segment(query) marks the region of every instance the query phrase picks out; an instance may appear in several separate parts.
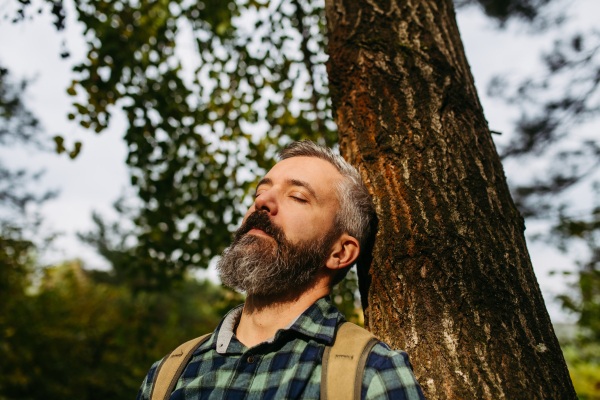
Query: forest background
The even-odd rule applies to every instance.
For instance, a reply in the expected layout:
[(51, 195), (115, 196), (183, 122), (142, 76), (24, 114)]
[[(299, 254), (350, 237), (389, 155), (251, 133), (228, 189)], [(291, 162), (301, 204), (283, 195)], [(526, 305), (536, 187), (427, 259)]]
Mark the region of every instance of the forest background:
[[(274, 152), (292, 139), (311, 138), (334, 146), (337, 132), (330, 113), (325, 68), (323, 3), (292, 1), (274, 2), (56, 2), (5, 1), (0, 8), (0, 67), (0, 224), (0, 398), (132, 398), (150, 365), (180, 342), (210, 330), (242, 296), (220, 286), (212, 266), (251, 198), (252, 184), (273, 161)], [(459, 26), (486, 115), (504, 163), (513, 194), (525, 221), (533, 263), (580, 398), (600, 398), (600, 275), (598, 271), (600, 212), (598, 201), (600, 38), (593, 16), (600, 14), (598, 2), (553, 0), (459, 1), (457, 5)], [(351, 320), (361, 322), (354, 276), (335, 289), (334, 301)]]

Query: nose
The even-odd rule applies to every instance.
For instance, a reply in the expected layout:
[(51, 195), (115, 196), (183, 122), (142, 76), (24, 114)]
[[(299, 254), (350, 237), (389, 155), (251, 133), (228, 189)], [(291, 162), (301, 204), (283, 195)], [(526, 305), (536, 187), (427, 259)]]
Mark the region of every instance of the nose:
[(277, 198), (275, 190), (271, 189), (263, 191), (260, 194), (255, 200), (254, 206), (256, 210), (260, 210), (268, 212), (271, 216), (277, 214), (278, 206), (277, 202)]

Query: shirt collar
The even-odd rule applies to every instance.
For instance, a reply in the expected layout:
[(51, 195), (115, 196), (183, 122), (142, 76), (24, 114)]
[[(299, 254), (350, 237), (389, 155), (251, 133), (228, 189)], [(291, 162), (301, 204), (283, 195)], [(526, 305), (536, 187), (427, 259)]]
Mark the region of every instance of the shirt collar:
[[(334, 339), (336, 325), (346, 319), (344, 317), (331, 302), (328, 295), (319, 299), (293, 320), (284, 328), (277, 331), (275, 336), (260, 344), (272, 343), (280, 338), (284, 332), (292, 330), (302, 334), (325, 342), (330, 345)], [(233, 329), (240, 319), (243, 308), (243, 304), (231, 310), (225, 317), (215, 332), (217, 340), (216, 345), (216, 351), (221, 354), (225, 354), (234, 335)]]
[(217, 337), (216, 348), (217, 353), (222, 354), (226, 353), (228, 347), (234, 334), (233, 330), (240, 318), (243, 310), (243, 303), (228, 312), (215, 332)]

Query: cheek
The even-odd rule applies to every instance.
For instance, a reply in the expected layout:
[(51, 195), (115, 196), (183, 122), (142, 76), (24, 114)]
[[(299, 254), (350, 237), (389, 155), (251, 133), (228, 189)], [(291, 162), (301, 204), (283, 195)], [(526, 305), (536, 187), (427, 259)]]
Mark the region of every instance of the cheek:
[(293, 227), (290, 231), (289, 236), (305, 240), (320, 237), (322, 233), (326, 228), (326, 220), (323, 216), (298, 213), (299, 214), (294, 215), (290, 222), (289, 226)]
[(330, 210), (326, 210), (328, 211), (323, 212), (316, 216), (311, 220), (312, 224), (311, 230), (314, 237), (321, 237), (329, 232), (333, 226), (334, 216), (336, 214), (328, 212)]

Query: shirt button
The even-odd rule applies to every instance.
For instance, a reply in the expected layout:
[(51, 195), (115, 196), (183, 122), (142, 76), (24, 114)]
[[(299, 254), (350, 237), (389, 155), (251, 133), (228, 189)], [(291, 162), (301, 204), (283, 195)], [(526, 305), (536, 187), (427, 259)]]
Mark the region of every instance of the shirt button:
[(251, 364), (255, 362), (255, 358), (254, 355), (250, 355), (247, 360), (247, 362)]

